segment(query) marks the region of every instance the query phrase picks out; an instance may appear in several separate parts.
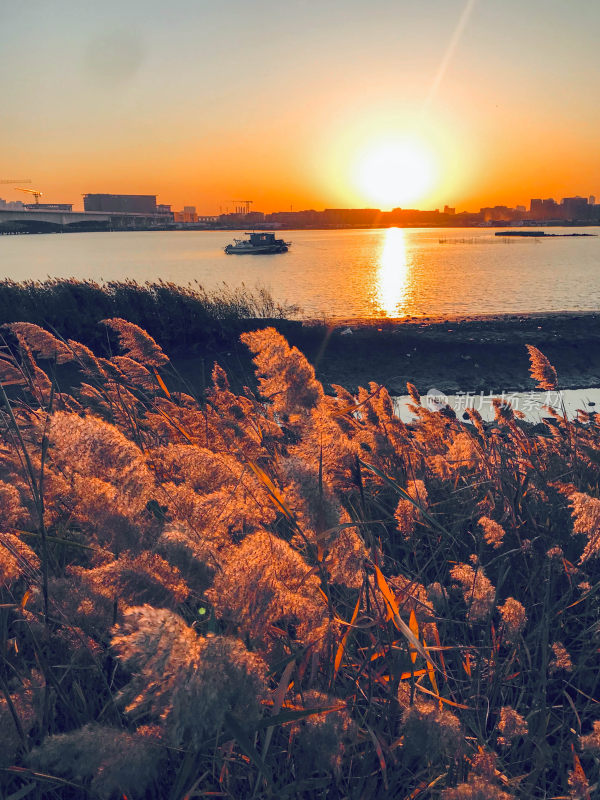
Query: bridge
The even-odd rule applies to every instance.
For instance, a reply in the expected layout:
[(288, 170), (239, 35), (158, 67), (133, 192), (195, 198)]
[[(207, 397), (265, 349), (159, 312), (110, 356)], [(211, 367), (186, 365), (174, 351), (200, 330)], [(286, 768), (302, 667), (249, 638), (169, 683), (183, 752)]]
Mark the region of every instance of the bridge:
[(26, 210), (0, 209), (0, 233), (43, 232), (78, 230), (114, 230), (143, 229), (163, 227), (172, 221), (167, 215), (135, 213), (111, 212), (73, 212), (43, 209), (37, 210)]

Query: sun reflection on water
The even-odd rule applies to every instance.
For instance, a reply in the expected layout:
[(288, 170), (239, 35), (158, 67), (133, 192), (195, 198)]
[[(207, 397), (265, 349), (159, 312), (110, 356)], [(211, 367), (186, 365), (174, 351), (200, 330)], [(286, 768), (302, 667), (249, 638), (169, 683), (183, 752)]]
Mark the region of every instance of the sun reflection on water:
[(379, 259), (378, 269), (376, 277), (376, 302), (388, 317), (396, 317), (405, 315), (408, 306), (409, 284), (409, 269), (405, 233), (404, 229), (394, 228), (388, 228), (386, 233)]

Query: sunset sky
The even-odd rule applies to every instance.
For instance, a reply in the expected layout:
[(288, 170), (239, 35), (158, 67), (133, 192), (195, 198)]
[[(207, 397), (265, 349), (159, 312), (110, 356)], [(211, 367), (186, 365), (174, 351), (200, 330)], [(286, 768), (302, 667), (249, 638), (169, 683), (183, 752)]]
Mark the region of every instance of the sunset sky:
[[(232, 208), (233, 198), (253, 198), (254, 209), (266, 211), (332, 207), (440, 207), (447, 203), (461, 210), (496, 204), (528, 204), (530, 196), (600, 195), (600, 48), (600, 4), (586, 0), (422, 0), (313, 0), (177, 0), (102, 0), (8, 0), (0, 4), (0, 179), (30, 177), (46, 202), (72, 202), (79, 208), (84, 192), (147, 193), (176, 208), (193, 204), (204, 214)], [(25, 199), (13, 186), (0, 186), (0, 198)]]

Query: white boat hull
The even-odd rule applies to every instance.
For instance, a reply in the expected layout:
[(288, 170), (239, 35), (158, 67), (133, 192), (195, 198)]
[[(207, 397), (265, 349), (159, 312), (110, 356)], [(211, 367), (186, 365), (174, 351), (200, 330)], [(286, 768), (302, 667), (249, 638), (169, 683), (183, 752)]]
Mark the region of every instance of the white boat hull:
[(247, 246), (227, 245), (225, 248), (225, 253), (230, 254), (274, 254), (288, 252), (288, 244), (283, 245), (254, 246)]
[(233, 243), (227, 245), (224, 249), (225, 254), (253, 254), (258, 255), (284, 253), (287, 252), (291, 243), (286, 242), (282, 239), (276, 239), (274, 233), (264, 232), (254, 232), (245, 233), (250, 238), (246, 240), (240, 239), (234, 239)]

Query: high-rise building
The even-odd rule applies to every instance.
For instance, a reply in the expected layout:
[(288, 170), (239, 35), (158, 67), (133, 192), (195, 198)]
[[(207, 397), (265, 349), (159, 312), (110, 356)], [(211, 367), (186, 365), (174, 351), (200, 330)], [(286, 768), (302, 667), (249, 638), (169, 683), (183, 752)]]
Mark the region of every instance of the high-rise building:
[(570, 221), (586, 219), (588, 215), (588, 201), (587, 197), (576, 196), (563, 198), (561, 202), (561, 209), (563, 218)]
[(86, 194), (84, 197), (84, 211), (126, 213), (157, 214), (156, 195), (131, 195), (109, 194)]
[(545, 199), (532, 199), (530, 202), (530, 218), (536, 220), (555, 220), (560, 219), (562, 215), (560, 207), (553, 198), (549, 198)]
[(198, 223), (198, 216), (196, 212), (196, 207), (192, 206), (185, 206), (183, 210), (178, 212), (174, 212), (174, 221), (178, 223)]
[(0, 199), (0, 210), (16, 210), (20, 211), (24, 209), (24, 205), (22, 201), (7, 201), (1, 198)]
[(499, 205), (492, 207), (485, 207), (480, 209), (480, 214), (484, 222), (506, 222), (515, 219), (518, 215), (515, 209), (506, 206)]

